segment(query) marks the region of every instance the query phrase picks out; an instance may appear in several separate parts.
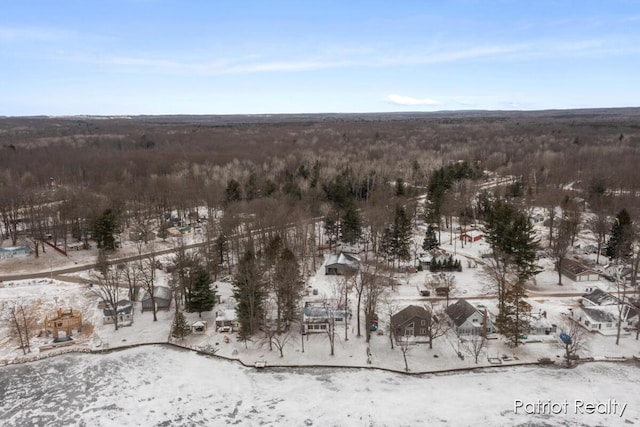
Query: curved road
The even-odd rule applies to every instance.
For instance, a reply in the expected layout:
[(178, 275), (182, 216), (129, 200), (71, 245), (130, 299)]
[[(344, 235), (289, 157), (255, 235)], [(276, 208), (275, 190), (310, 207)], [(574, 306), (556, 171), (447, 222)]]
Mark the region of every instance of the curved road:
[[(31, 273), (0, 276), (0, 282), (6, 281), (21, 280), (44, 278), (48, 278), (52, 276), (56, 276), (88, 270), (96, 267), (97, 263), (93, 263), (89, 264), (84, 264), (72, 267), (62, 269), (41, 271), (36, 273)], [(139, 259), (140, 255), (134, 255), (115, 259), (111, 259), (107, 262), (110, 265), (133, 261)], [(150, 255), (162, 255), (172, 253), (176, 251), (176, 247), (162, 250), (144, 253), (142, 257), (146, 257)], [(185, 250), (186, 249), (202, 246), (205, 242), (193, 243), (195, 244), (184, 245)]]

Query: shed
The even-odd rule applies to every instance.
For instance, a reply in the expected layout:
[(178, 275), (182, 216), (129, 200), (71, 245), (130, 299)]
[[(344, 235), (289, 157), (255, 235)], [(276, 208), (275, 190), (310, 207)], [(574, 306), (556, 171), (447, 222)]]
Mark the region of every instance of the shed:
[(467, 243), (472, 243), (478, 241), (482, 239), (483, 235), (479, 230), (470, 230), (466, 232), (461, 234), (460, 233), (459, 239)]
[[(167, 287), (161, 286), (155, 286), (153, 290), (154, 299), (155, 299), (156, 310), (169, 310), (171, 305), (172, 294), (171, 290)], [(153, 311), (153, 302), (151, 296), (146, 290), (141, 301), (142, 303), (142, 312), (149, 311)]]
[(591, 281), (595, 281), (599, 280), (599, 276), (598, 272), (585, 266), (578, 262), (570, 259), (567, 259), (562, 262), (562, 266), (561, 271), (565, 276), (574, 281), (578, 282)]
[(202, 334), (206, 333), (207, 327), (207, 322), (203, 320), (198, 320), (191, 325), (191, 330), (193, 334)]

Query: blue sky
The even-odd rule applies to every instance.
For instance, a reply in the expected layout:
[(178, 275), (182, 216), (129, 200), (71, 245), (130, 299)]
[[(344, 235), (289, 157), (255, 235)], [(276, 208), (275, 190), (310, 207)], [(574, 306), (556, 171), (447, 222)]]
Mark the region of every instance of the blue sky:
[(156, 0), (66, 1), (4, 1), (0, 18), (0, 115), (137, 114), (238, 114), (463, 110), (475, 109), (518, 110), (640, 106), (640, 1), (458, 0), (434, 1), (331, 1)]

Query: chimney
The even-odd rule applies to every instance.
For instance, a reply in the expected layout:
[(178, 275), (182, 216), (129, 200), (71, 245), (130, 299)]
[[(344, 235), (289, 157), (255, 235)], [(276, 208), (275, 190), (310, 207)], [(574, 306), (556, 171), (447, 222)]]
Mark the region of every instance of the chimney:
[(487, 333), (487, 310), (488, 309), (484, 308), (483, 313), (483, 319), (482, 336), (486, 337)]

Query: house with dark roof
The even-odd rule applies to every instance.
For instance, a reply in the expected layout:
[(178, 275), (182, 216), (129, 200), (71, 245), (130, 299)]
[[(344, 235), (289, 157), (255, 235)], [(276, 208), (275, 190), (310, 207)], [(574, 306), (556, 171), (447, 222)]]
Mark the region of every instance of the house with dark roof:
[[(161, 286), (155, 286), (153, 290), (154, 298), (155, 300), (156, 310), (169, 310), (171, 304), (172, 294), (171, 290), (167, 287)], [(149, 311), (153, 311), (153, 301), (148, 291), (146, 291), (141, 300), (142, 304), (142, 312)]]
[(329, 256), (325, 265), (325, 275), (349, 275), (354, 274), (358, 271), (360, 264), (360, 259), (356, 256), (340, 252), (339, 254), (333, 254)]
[(617, 334), (617, 328), (618, 318), (621, 318), (621, 326), (623, 330), (633, 328), (637, 323), (639, 319), (639, 312), (637, 308), (625, 302), (620, 308), (619, 301), (617, 297), (596, 287), (592, 292), (583, 296), (581, 302), (581, 310), (574, 314), (574, 320), (577, 314), (579, 323), (588, 330), (598, 332), (604, 335), (613, 335)]
[(391, 316), (391, 326), (396, 342), (411, 342), (415, 343), (424, 342), (429, 342), (429, 335), (428, 330), (431, 320), (431, 313), (425, 308), (420, 306), (410, 305)]
[(594, 288), (591, 292), (582, 296), (581, 304), (585, 307), (616, 305), (618, 304), (618, 298), (613, 295), (598, 288)]
[(587, 267), (576, 261), (570, 259), (566, 259), (562, 262), (561, 273), (567, 277), (571, 280), (579, 282), (590, 281), (595, 281), (599, 280), (599, 273), (592, 269)]
[(448, 306), (445, 311), (455, 332), (459, 335), (482, 335), (491, 334), (496, 332), (496, 328), (489, 315), (486, 307), (482, 306), (476, 307), (464, 299), (460, 299), (455, 303)]
[[(118, 320), (118, 326), (130, 326), (133, 322), (133, 317), (134, 309), (133, 305), (130, 301), (126, 300), (119, 300), (116, 306), (116, 313)], [(114, 311), (110, 304), (103, 308), (103, 324), (114, 324), (113, 314), (114, 316)]]

